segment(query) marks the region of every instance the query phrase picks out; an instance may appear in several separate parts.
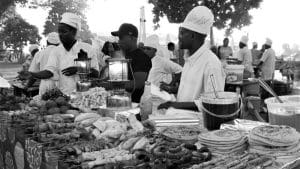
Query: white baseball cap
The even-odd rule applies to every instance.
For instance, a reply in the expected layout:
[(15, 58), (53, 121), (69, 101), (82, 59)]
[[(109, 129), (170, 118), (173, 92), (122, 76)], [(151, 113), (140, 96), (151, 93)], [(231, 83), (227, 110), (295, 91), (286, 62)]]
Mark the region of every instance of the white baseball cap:
[(195, 7), (189, 12), (181, 26), (182, 27), (193, 31), (196, 32), (207, 35), (208, 34), (209, 34), (214, 21), (214, 16), (210, 9), (204, 6), (199, 6)]

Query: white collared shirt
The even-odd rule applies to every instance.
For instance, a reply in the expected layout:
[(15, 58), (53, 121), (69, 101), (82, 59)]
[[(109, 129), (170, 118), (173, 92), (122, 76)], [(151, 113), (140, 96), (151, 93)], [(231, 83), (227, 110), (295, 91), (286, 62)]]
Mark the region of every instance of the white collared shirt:
[(217, 56), (210, 51), (204, 44), (203, 46), (196, 51), (193, 55), (187, 58), (185, 64), (183, 68), (182, 75), (179, 88), (177, 97), (177, 101), (182, 102), (192, 102), (197, 99), (199, 99), (200, 95), (207, 92), (214, 92), (211, 80), (210, 75), (213, 75), (215, 82), (215, 87), (217, 91), (224, 91), (225, 81), (225, 76), (226, 76), (220, 61)]
[(78, 58), (78, 54), (82, 48), (87, 54), (88, 52), (88, 57), (91, 58), (91, 67), (99, 71), (99, 67), (97, 57), (95, 52), (92, 48), (92, 46), (86, 43), (80, 42), (77, 41), (74, 45), (70, 50), (71, 51), (67, 51), (62, 44), (60, 45), (51, 52), (48, 62), (45, 69), (50, 71), (54, 74), (58, 75), (59, 78), (58, 83), (58, 87), (63, 93), (68, 94), (76, 90), (76, 83), (79, 79), (79, 76), (77, 75), (70, 76), (66, 76), (62, 74), (62, 70), (72, 66), (76, 66), (74, 60), (74, 59)]
[[(50, 54), (56, 47), (57, 46), (49, 45), (51, 46), (47, 46), (44, 50), (38, 52), (34, 57), (31, 63), (29, 70), (31, 72), (38, 72), (44, 70), (49, 59)], [(48, 90), (55, 88), (58, 77), (56, 76), (51, 77), (53, 78), (47, 79), (42, 79), (39, 88), (39, 93), (40, 97), (42, 95)]]
[(240, 49), (237, 54), (237, 56), (238, 60), (242, 62), (242, 66), (243, 65), (245, 66), (245, 70), (249, 71), (249, 72), (253, 73), (254, 71), (252, 64), (252, 55), (250, 50), (246, 47), (245, 47), (241, 49)]
[(163, 82), (167, 83), (167, 84), (171, 83), (172, 79), (172, 75), (173, 73), (176, 74), (181, 72), (182, 71), (182, 67), (179, 65), (168, 59), (161, 56), (156, 56), (151, 60), (152, 62), (152, 67), (149, 73), (148, 80), (148, 81), (157, 86), (160, 86), (160, 83)]
[(261, 70), (262, 70), (262, 79), (267, 80), (271, 80), (273, 79), (273, 75), (275, 70), (275, 64), (276, 60), (275, 51), (271, 48), (268, 49), (264, 51), (266, 52), (264, 52), (262, 57), (261, 60), (263, 63)]

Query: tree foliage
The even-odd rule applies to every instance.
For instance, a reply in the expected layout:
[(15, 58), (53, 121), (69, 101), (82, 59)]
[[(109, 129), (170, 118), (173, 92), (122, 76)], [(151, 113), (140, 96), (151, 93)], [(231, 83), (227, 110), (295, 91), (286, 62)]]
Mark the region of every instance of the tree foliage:
[(83, 40), (89, 39), (92, 35), (92, 34), (88, 27), (86, 19), (85, 12), (88, 6), (87, 1), (83, 0), (48, 0), (47, 4), (44, 4), (45, 7), (49, 7), (50, 8), (48, 16), (45, 23), (44, 28), (45, 28), (43, 34), (46, 35), (51, 32), (56, 31), (59, 23), (61, 19), (62, 14), (66, 12), (71, 12), (76, 14), (81, 17), (82, 21), (81, 26), (81, 30), (79, 33), (79, 38)]
[(0, 0), (0, 17), (12, 6), (13, 6), (18, 3), (19, 4), (25, 5), (28, 1), (29, 0)]
[(31, 43), (39, 43), (41, 37), (39, 36), (38, 29), (36, 26), (30, 24), (23, 19), (20, 15), (16, 14), (13, 15), (15, 16), (7, 18), (3, 23), (3, 26), (0, 32), (0, 40), (2, 44), (3, 40), (7, 46), (12, 48), (16, 50), (19, 50), (23, 48), (23, 46), (28, 44), (28, 42)]
[(202, 5), (206, 6), (211, 9), (215, 17), (215, 21), (214, 26), (219, 29), (226, 29), (227, 34), (230, 34), (233, 28), (237, 28), (239, 29), (247, 25), (251, 24), (252, 17), (249, 12), (249, 10), (254, 8), (258, 8), (262, 0), (149, 0), (149, 4), (150, 3), (154, 5), (153, 11), (154, 17), (153, 22), (156, 24), (155, 27), (159, 27), (159, 22), (161, 17), (166, 16), (171, 23), (180, 23), (184, 21), (185, 17), (191, 9), (193, 9), (195, 6)]

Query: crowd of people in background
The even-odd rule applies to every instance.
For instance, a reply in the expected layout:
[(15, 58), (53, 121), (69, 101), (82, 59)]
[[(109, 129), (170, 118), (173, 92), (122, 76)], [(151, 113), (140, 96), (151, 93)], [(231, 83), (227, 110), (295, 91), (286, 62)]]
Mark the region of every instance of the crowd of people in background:
[[(111, 32), (111, 35), (118, 38), (118, 41), (111, 42), (107, 41), (100, 47), (92, 46), (92, 40), (88, 44), (77, 39), (77, 34), (80, 29), (80, 19), (77, 15), (70, 13), (64, 13), (58, 27), (58, 32), (50, 33), (47, 37), (47, 47), (40, 51), (38, 45), (33, 45), (29, 47), (30, 54), (23, 66), (23, 70), (30, 73), (30, 79), (26, 87), (29, 88), (36, 79), (42, 80), (40, 87), (40, 94), (55, 86), (59, 87), (63, 92), (68, 94), (76, 89), (76, 82), (79, 78), (76, 75), (77, 70), (73, 61), (81, 50), (86, 53), (92, 60), (92, 68), (91, 77), (99, 78), (103, 80), (108, 79), (108, 60), (115, 58), (123, 58), (130, 59), (130, 67), (128, 77), (132, 82), (127, 84), (126, 90), (132, 93), (132, 102), (139, 102), (144, 90), (145, 81), (148, 81), (153, 84), (170, 93), (177, 93), (177, 103), (173, 104), (161, 105), (165, 107), (179, 106), (193, 108), (197, 107), (190, 102), (199, 97), (201, 93), (213, 91), (211, 77), (215, 80), (215, 89), (222, 91), (225, 85), (226, 67), (227, 63), (244, 65), (244, 78), (261, 78), (268, 82), (273, 80), (274, 76), (276, 56), (275, 51), (271, 48), (273, 43), (271, 39), (267, 38), (261, 49), (258, 49), (258, 43), (253, 41), (251, 49), (248, 47), (249, 41), (248, 36), (242, 36), (238, 45), (238, 51), (234, 51), (230, 43), (229, 37), (224, 38), (222, 46), (211, 46), (210, 51), (205, 39), (209, 33), (214, 20), (214, 16), (208, 8), (201, 6), (197, 6), (187, 16), (179, 29), (179, 42), (176, 46), (174, 42), (168, 42), (164, 45), (160, 44), (159, 35), (149, 35), (144, 42), (138, 42), (138, 31), (137, 27), (131, 24), (127, 23), (122, 24), (117, 31)], [(286, 58), (290, 56), (292, 52), (286, 44), (282, 58)], [(184, 102), (189, 104), (180, 104), (180, 102)]]

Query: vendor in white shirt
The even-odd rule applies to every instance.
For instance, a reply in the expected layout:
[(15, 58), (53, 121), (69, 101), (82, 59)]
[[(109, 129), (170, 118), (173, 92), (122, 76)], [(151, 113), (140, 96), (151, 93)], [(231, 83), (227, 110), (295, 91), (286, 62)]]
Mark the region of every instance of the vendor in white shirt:
[(272, 40), (268, 38), (267, 37), (265, 44), (265, 50), (261, 59), (260, 58), (259, 68), (261, 69), (262, 75), (262, 79), (266, 81), (268, 81), (272, 80), (274, 76), (275, 66), (276, 59), (275, 52), (272, 48)]
[[(44, 70), (49, 59), (50, 53), (58, 46), (60, 42), (59, 38), (58, 33), (54, 32), (50, 33), (49, 33), (47, 37), (47, 47), (43, 50), (37, 53), (33, 59), (30, 66), (29, 71), (30, 72), (38, 72)], [(56, 76), (56, 78), (53, 77), (49, 79), (42, 79), (39, 88), (39, 95), (40, 95), (44, 94), (47, 90), (51, 90), (51, 89), (55, 88), (55, 82), (58, 80)], [(26, 87), (27, 88), (31, 87), (35, 81), (36, 80), (35, 78), (31, 78), (28, 83)]]
[[(159, 87), (162, 83), (170, 84), (172, 81), (172, 74), (175, 74), (175, 77), (180, 77), (181, 71), (182, 71), (182, 67), (178, 64), (177, 64), (170, 60), (162, 56), (163, 54), (162, 52), (157, 50), (157, 49), (159, 45), (157, 42), (151, 40), (151, 38), (147, 38), (145, 42), (145, 46), (143, 48), (145, 52), (151, 59), (152, 63), (152, 67), (149, 73), (148, 80), (146, 80)], [(156, 35), (151, 35), (154, 36), (158, 36)]]
[(238, 61), (240, 61), (240, 65), (241, 64), (245, 66), (244, 75), (244, 79), (251, 78), (249, 77), (254, 77), (254, 70), (252, 64), (253, 64), (252, 60), (252, 56), (251, 51), (247, 46), (248, 42), (248, 37), (243, 35), (240, 41), (239, 46), (240, 49), (237, 54)]
[(181, 26), (179, 34), (179, 47), (182, 49), (187, 49), (190, 55), (188, 57), (183, 68), (181, 79), (177, 96), (177, 102), (170, 102), (164, 103), (158, 107), (161, 109), (172, 107), (180, 109), (184, 109), (199, 110), (194, 102), (197, 99), (199, 99), (201, 94), (208, 92), (213, 92), (213, 87), (211, 77), (212, 76), (215, 82), (215, 87), (217, 91), (224, 91), (225, 81), (225, 73), (223, 69), (220, 61), (216, 55), (212, 53), (204, 43), (206, 38), (209, 33), (214, 20), (214, 16), (209, 8), (203, 6), (199, 6), (190, 11)]
[(96, 54), (92, 48), (92, 46), (86, 43), (78, 42), (76, 39), (76, 34), (80, 29), (80, 25), (81, 21), (80, 17), (72, 13), (66, 13), (62, 15), (62, 19), (59, 24), (58, 29), (59, 36), (61, 43), (56, 49), (51, 52), (48, 62), (46, 65), (45, 70), (32, 75), (41, 79), (48, 79), (54, 76), (58, 76), (58, 87), (63, 93), (68, 94), (76, 90), (76, 83), (79, 79), (79, 75), (76, 75), (77, 71), (77, 68), (73, 60), (78, 57), (78, 53), (82, 50), (88, 53), (88, 57), (91, 58), (91, 77), (99, 77), (99, 67), (97, 59)]

